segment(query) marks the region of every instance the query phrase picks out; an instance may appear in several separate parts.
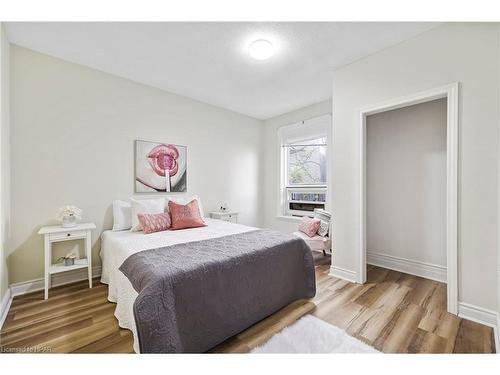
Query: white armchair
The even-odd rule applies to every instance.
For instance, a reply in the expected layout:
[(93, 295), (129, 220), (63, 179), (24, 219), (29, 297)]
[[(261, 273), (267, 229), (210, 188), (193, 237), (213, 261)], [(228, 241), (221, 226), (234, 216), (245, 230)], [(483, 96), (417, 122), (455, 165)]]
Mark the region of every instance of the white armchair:
[(304, 233), (299, 231), (294, 232), (294, 236), (295, 235), (303, 239), (306, 243), (311, 249), (311, 251), (322, 251), (326, 257), (328, 251), (330, 254), (332, 250), (331, 231), (331, 214), (328, 212), (321, 209), (314, 209), (314, 217), (320, 219), (322, 223), (320, 229), (316, 235), (312, 237), (310, 237)]

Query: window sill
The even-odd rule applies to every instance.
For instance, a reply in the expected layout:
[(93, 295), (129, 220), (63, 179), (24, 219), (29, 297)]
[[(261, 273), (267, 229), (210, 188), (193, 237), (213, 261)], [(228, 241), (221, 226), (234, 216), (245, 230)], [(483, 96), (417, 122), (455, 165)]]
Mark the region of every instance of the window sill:
[(298, 222), (302, 220), (300, 217), (291, 216), (279, 215), (275, 217), (277, 218), (275, 219), (286, 221), (294, 222)]

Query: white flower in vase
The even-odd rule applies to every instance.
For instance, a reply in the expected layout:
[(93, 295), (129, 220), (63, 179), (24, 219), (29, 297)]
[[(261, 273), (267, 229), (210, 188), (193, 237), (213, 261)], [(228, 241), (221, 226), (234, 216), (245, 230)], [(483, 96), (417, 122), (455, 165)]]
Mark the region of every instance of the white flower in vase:
[(81, 220), (83, 211), (79, 208), (75, 206), (71, 205), (60, 207), (57, 217), (58, 220), (62, 222), (62, 227), (73, 227), (77, 224), (77, 220)]

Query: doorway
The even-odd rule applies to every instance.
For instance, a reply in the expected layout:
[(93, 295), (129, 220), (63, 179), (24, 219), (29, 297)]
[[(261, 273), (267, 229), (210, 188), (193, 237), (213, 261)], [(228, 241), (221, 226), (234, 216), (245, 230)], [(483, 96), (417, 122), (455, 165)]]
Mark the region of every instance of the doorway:
[[(406, 97), (400, 98), (381, 104), (360, 111), (360, 140), (361, 150), (360, 161), (361, 181), (360, 198), (361, 216), (360, 237), (358, 282), (366, 283), (367, 245), (368, 234), (367, 229), (367, 219), (372, 219), (367, 216), (367, 183), (369, 175), (367, 175), (367, 125), (372, 115), (384, 114), (388, 112), (430, 102), (437, 103), (441, 101), (446, 103), (446, 120), (445, 139), (446, 144), (445, 153), (444, 169), (445, 177), (442, 176), (444, 187), (443, 196), (444, 200), (442, 218), (445, 222), (441, 224), (445, 231), (445, 236), (441, 239), (446, 248), (446, 267), (442, 267), (446, 272), (445, 281), (447, 285), (447, 308), (450, 313), (457, 314), (458, 307), (457, 254), (457, 228), (458, 140), (458, 85), (456, 83)], [(413, 167), (408, 160), (402, 160), (399, 166), (403, 171), (406, 166), (409, 170)], [(377, 242), (371, 236), (370, 240), (372, 244)], [(409, 202), (408, 206), (410, 207), (416, 202)], [(390, 257), (385, 260), (392, 261)], [(374, 253), (369, 254), (372, 258)], [(438, 214), (436, 220), (440, 219)]]

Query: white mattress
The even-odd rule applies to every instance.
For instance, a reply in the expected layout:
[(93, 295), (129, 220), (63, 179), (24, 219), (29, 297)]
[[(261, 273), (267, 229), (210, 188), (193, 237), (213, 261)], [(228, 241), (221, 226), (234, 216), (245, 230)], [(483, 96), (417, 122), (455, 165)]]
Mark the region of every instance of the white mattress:
[(102, 269), (101, 282), (108, 284), (108, 300), (117, 304), (114, 315), (118, 320), (120, 326), (132, 331), (134, 339), (134, 349), (138, 354), (139, 348), (133, 311), (133, 304), (138, 294), (133, 288), (129, 281), (118, 268), (131, 255), (137, 252), (155, 248), (213, 238), (250, 231), (257, 228), (206, 218), (207, 227), (170, 231), (166, 231), (148, 234), (142, 232), (120, 231), (104, 231), (101, 237), (101, 249)]

